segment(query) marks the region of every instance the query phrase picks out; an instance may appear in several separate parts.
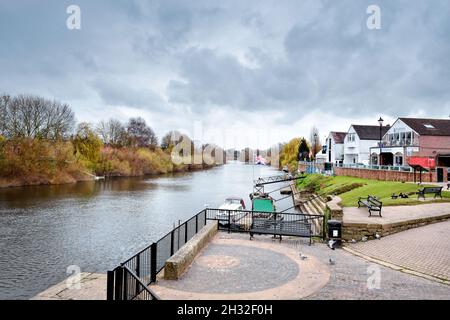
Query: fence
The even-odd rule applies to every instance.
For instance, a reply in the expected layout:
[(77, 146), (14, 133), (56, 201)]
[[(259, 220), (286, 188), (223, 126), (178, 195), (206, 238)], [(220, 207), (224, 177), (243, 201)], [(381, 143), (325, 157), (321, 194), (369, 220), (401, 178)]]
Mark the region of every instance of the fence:
[(203, 210), (184, 223), (179, 225), (159, 240), (145, 248), (124, 262), (112, 271), (108, 271), (108, 283), (107, 292), (108, 300), (126, 300), (143, 299), (147, 298), (156, 299), (154, 295), (148, 292), (147, 286), (156, 281), (156, 276), (164, 267), (166, 261), (197, 233), (207, 222), (206, 215), (206, 210)]
[(323, 215), (311, 215), (296, 213), (265, 212), (259, 211), (208, 209), (203, 210), (168, 233), (158, 241), (153, 243), (136, 254), (108, 273), (107, 282), (107, 300), (158, 300), (158, 296), (148, 287), (151, 283), (155, 282), (157, 274), (163, 269), (166, 261), (194, 236), (210, 220), (218, 220), (219, 230), (225, 230), (229, 232), (246, 232), (252, 234), (262, 234), (285, 235), (307, 237), (311, 240), (312, 237), (325, 237), (325, 220)]
[(218, 220), (219, 230), (231, 232), (244, 232), (252, 234), (257, 234), (262, 233), (266, 234), (298, 236), (311, 238), (316, 237), (325, 237), (324, 226), (325, 221), (323, 215), (313, 215), (298, 213), (272, 212), (241, 210), (206, 209), (207, 215), (207, 220)]

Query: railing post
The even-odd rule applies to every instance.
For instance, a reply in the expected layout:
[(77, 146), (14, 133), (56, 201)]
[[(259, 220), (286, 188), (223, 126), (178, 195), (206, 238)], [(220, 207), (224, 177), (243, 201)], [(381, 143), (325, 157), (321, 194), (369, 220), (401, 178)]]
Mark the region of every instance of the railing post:
[(198, 213), (195, 217), (196, 223), (196, 231), (195, 229), (196, 233), (195, 231), (196, 235), (198, 232)]
[(188, 239), (188, 227), (187, 220), (184, 225), (185, 225), (185, 244), (187, 243)]
[(231, 214), (229, 210), (228, 213), (228, 233), (231, 233)]
[(124, 270), (124, 268), (122, 268), (123, 274), (123, 300), (127, 301), (129, 297), (128, 296), (128, 271)]
[(136, 259), (136, 271), (135, 269), (137, 277), (140, 278), (140, 254), (137, 254)]
[(115, 274), (115, 287), (114, 285), (115, 293), (115, 300), (123, 300), (123, 293), (122, 289), (123, 285), (123, 267), (118, 267), (113, 271)]
[(107, 271), (107, 300), (110, 301), (114, 300), (114, 278), (115, 272), (113, 271)]
[(322, 220), (323, 227), (322, 225), (322, 240), (325, 241), (326, 239), (326, 214), (323, 214), (322, 218), (323, 222)]
[(174, 253), (174, 230), (172, 230), (171, 233), (171, 242), (170, 255), (171, 257)]
[(151, 248), (151, 279), (150, 277), (151, 282), (156, 282), (157, 266), (157, 243), (152, 243)]

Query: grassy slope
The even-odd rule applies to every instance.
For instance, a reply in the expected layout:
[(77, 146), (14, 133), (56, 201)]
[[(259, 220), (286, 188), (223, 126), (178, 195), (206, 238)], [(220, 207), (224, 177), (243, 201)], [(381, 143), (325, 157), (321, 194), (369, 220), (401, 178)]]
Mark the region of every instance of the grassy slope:
[[(308, 189), (320, 194), (338, 194), (342, 199), (342, 204), (347, 207), (352, 206), (357, 206), (358, 198), (370, 195), (377, 196), (383, 203), (383, 205), (406, 205), (421, 204), (425, 202), (417, 200), (417, 195), (410, 195), (408, 199), (391, 199), (392, 193), (416, 193), (419, 188), (416, 184), (396, 182), (372, 180), (343, 176), (329, 177), (313, 174), (308, 176), (298, 183), (299, 189)], [(450, 201), (450, 192), (443, 192), (443, 200), (437, 199), (436, 202), (443, 201)], [(435, 195), (426, 195), (431, 199)]]

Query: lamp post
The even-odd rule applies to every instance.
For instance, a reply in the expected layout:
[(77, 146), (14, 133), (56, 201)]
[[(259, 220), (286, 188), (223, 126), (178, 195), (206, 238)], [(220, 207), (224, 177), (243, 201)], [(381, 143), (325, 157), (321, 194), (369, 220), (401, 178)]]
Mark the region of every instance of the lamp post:
[(379, 125), (380, 125), (380, 129), (379, 144), (380, 152), (379, 161), (379, 165), (382, 165), (381, 161), (382, 159), (382, 154), (381, 156), (382, 152), (382, 128), (384, 120), (380, 117), (378, 121)]

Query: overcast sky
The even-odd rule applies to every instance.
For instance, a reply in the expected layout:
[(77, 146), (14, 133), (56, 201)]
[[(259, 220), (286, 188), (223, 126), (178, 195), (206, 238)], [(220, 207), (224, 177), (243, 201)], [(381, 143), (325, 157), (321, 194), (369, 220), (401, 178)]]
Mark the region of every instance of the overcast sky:
[[(250, 145), (254, 147), (266, 147), (273, 143), (287, 141), (296, 136), (308, 136), (312, 125), (318, 126), (322, 139), (330, 130), (346, 132), (351, 124), (376, 124), (380, 115), (390, 122), (399, 116), (418, 116), (447, 118), (450, 114), (450, 1), (305, 0), (285, 1), (208, 0), (150, 1), (139, 0), (83, 1), (79, 0), (29, 1), (1, 0), (0, 5), (0, 91), (11, 94), (32, 93), (69, 103), (75, 111), (77, 120), (95, 122), (112, 117), (125, 121), (132, 116), (142, 116), (160, 137), (170, 129), (182, 130), (204, 140), (212, 140), (226, 147)], [(81, 30), (68, 30), (66, 8), (73, 3), (81, 8)], [(368, 6), (373, 4), (381, 7), (381, 30), (368, 30), (366, 23)]]

